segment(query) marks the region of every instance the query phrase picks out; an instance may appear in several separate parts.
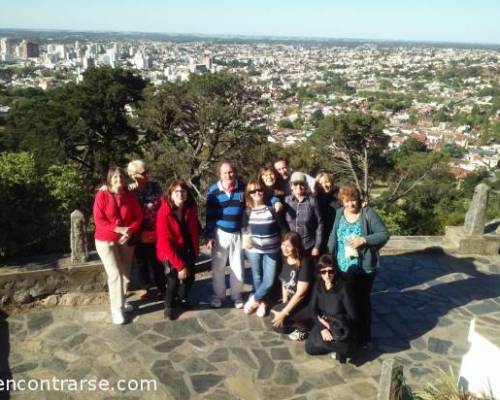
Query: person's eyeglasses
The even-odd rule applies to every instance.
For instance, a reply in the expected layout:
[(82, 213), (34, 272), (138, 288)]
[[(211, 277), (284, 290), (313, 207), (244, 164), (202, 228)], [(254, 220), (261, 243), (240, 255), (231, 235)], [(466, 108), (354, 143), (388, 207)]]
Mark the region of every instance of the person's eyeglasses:
[(145, 170), (141, 172), (137, 172), (136, 175), (143, 176), (147, 175), (149, 173), (147, 172), (149, 171)]
[(334, 271), (331, 269), (328, 269), (324, 270), (320, 270), (320, 274), (322, 275), (326, 275), (326, 274), (330, 275), (334, 275)]
[(303, 182), (292, 182), (292, 184), (296, 186), (300, 186), (305, 187), (306, 184)]
[(249, 190), (249, 194), (262, 193), (263, 193), (263, 190), (261, 189), (255, 189), (250, 191)]

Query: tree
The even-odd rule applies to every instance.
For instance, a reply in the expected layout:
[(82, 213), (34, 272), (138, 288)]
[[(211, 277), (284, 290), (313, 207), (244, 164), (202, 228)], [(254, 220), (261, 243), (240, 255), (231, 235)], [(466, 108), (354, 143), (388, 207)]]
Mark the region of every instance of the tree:
[(294, 129), (294, 125), (292, 121), (290, 119), (286, 118), (279, 120), (277, 125), (279, 126), (277, 127), (289, 129)]
[(379, 118), (359, 112), (349, 112), (336, 117), (329, 116), (322, 120), (318, 128), (312, 136), (312, 140), (318, 148), (323, 148), (331, 153), (335, 167), (341, 173), (348, 174), (362, 195), (364, 199), (368, 200), (370, 195), (370, 189), (372, 181), (375, 176), (385, 173), (386, 160), (385, 153), (390, 138), (383, 133), (383, 121)]
[(91, 186), (105, 173), (110, 164), (123, 165), (130, 153), (139, 151), (139, 130), (130, 123), (125, 109), (127, 105), (134, 105), (141, 97), (142, 91), (146, 84), (144, 80), (129, 71), (107, 67), (89, 69), (84, 74), (83, 82), (79, 84), (68, 84), (45, 93), (41, 93), (34, 97), (23, 99), (15, 104), (8, 114), (5, 132), (0, 142), (8, 151), (28, 151), (33, 153), (40, 164), (47, 167), (56, 161), (75, 163)]
[(445, 157), (442, 153), (436, 152), (422, 152), (417, 151), (412, 153), (405, 153), (395, 161), (392, 171), (389, 175), (389, 179), (391, 186), (386, 200), (386, 204), (391, 204), (404, 197), (421, 185), (425, 182), (429, 183), (438, 175), (446, 174), (446, 166)]
[(165, 156), (178, 162), (176, 166), (169, 166), (176, 174), (184, 176), (191, 184), (198, 195), (202, 198), (208, 176), (215, 163), (234, 154), (238, 151), (247, 149), (266, 140), (266, 132), (259, 128), (252, 115), (261, 104), (259, 93), (248, 88), (243, 78), (239, 76), (225, 73), (192, 75), (189, 80), (184, 82), (168, 83), (157, 89), (151, 87), (146, 93), (146, 97), (140, 111), (140, 118), (148, 133), (149, 140), (159, 140), (164, 149), (159, 149)]

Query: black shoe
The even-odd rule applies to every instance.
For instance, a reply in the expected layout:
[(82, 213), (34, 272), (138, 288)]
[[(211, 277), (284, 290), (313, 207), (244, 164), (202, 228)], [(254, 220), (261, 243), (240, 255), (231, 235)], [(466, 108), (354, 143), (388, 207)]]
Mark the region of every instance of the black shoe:
[(192, 310), (193, 308), (191, 304), (190, 304), (188, 300), (184, 299), (179, 301), (179, 306), (182, 310), (186, 311), (188, 310)]

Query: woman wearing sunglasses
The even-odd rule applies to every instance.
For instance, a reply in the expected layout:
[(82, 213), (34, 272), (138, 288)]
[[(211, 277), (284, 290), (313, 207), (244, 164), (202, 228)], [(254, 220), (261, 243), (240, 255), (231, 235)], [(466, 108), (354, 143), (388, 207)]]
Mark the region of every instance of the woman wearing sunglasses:
[(243, 217), (243, 246), (246, 256), (250, 263), (252, 272), (254, 291), (244, 306), (244, 313), (250, 314), (256, 311), (257, 316), (264, 317), (267, 312), (268, 302), (267, 297), (275, 280), (277, 265), (280, 258), (281, 224), (275, 210), (266, 200), (263, 186), (255, 179), (246, 184), (245, 197), (246, 210)]
[(356, 332), (354, 328), (357, 318), (353, 299), (349, 287), (343, 284), (342, 280), (338, 279), (338, 272), (330, 256), (322, 255), (319, 260), (316, 269), (318, 275), (311, 301), (311, 307), (314, 325), (307, 339), (305, 346), (306, 352), (311, 355), (328, 354), (343, 363), (353, 350), (356, 342)]

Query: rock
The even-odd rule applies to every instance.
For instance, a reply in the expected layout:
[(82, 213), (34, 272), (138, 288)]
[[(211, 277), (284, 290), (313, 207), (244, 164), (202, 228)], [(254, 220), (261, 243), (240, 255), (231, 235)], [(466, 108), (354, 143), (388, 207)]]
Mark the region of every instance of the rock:
[(207, 391), (211, 388), (215, 386), (225, 378), (221, 375), (209, 374), (204, 374), (202, 375), (197, 375), (191, 376), (191, 380), (194, 390), (198, 393), (203, 393)]
[(274, 382), (279, 385), (292, 385), (298, 383), (299, 373), (292, 364), (287, 362), (283, 362), (278, 364), (275, 375)]
[(465, 234), (470, 235), (483, 235), (486, 221), (486, 212), (488, 200), (488, 193), (490, 189), (486, 184), (481, 183), (475, 187), (473, 198), (465, 217), (464, 230)]
[(452, 345), (452, 342), (445, 340), (439, 339), (434, 337), (430, 337), (428, 340), (428, 350), (434, 353), (441, 354), (447, 354), (449, 349)]
[(49, 312), (42, 312), (40, 313), (34, 313), (29, 315), (27, 325), (30, 332), (38, 331), (48, 326), (53, 323), (53, 318), (51, 313)]
[(88, 248), (86, 227), (86, 223), (85, 218), (82, 212), (78, 210), (74, 210), (71, 214), (70, 218), (71, 224), (70, 233), (71, 261), (73, 264), (85, 262), (88, 260)]

